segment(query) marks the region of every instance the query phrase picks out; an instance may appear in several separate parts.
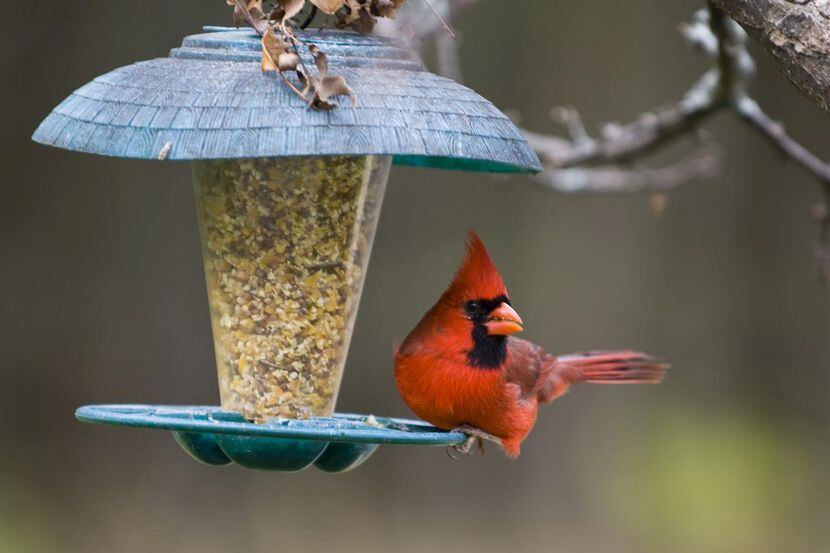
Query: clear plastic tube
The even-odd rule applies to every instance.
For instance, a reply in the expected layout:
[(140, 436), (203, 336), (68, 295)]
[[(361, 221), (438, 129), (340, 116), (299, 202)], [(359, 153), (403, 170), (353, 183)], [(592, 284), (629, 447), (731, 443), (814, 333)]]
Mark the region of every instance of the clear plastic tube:
[(249, 420), (262, 421), (269, 418), (305, 418), (333, 414), (391, 162), (391, 157), (312, 157), (202, 161), (194, 163), (194, 181), (222, 405), (224, 409), (239, 412)]

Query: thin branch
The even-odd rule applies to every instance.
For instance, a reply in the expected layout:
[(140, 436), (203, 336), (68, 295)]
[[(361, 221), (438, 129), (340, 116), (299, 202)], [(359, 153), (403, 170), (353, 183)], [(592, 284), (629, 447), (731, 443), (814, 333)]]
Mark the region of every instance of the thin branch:
[[(436, 42), (437, 60), (439, 73), (443, 76), (458, 82), (463, 82), (463, 77), (461, 69), (460, 50), (457, 44), (458, 40), (457, 35), (444, 32), (437, 34), (435, 38)], [(448, 27), (454, 23), (456, 14), (456, 10), (450, 4), (445, 23)]]
[(586, 134), (581, 140), (566, 140), (542, 135), (529, 131), (524, 132), (532, 147), (536, 150), (543, 162), (553, 168), (562, 168), (601, 163), (610, 163), (628, 161), (656, 150), (697, 128), (702, 121), (727, 105), (719, 92), (720, 84), (715, 71), (704, 75), (677, 104), (643, 114), (635, 121), (625, 125), (606, 125), (598, 138), (594, 139)]
[(748, 124), (755, 129), (775, 147), (782, 153), (799, 164), (826, 186), (830, 185), (830, 165), (817, 157), (787, 134), (782, 124), (769, 117), (751, 97), (744, 96), (737, 99), (734, 104), (734, 108), (738, 115)]
[(636, 120), (625, 125), (608, 124), (603, 127), (599, 137), (595, 139), (583, 132), (577, 137), (569, 129), (570, 141), (525, 131), (528, 140), (549, 168), (554, 169), (633, 161), (669, 145), (679, 138), (696, 132), (702, 123), (712, 115), (730, 106), (730, 100), (744, 90), (746, 82), (754, 72), (754, 64), (745, 49), (746, 34), (732, 21), (708, 10), (700, 10), (693, 15), (691, 22), (680, 26), (680, 31), (693, 46), (707, 54), (715, 62), (715, 66), (700, 77), (677, 103), (645, 113)]
[(301, 91), (298, 87), (292, 83), (284, 73), (283, 71), (276, 71), (280, 76), (285, 84), (311, 108), (312, 103), (311, 100), (307, 97), (306, 92)]
[(429, 8), (440, 23), (444, 30), (451, 38), (456, 39), (456, 37), (451, 28), (447, 22), (435, 8), (429, 0), (422, 0), (427, 7)]
[[(771, 0), (759, 4), (749, 0), (708, 0), (707, 7), (693, 14), (691, 22), (680, 26), (680, 31), (691, 45), (712, 59), (713, 67), (703, 74), (677, 103), (645, 113), (636, 120), (626, 124), (606, 124), (595, 139), (588, 133), (574, 108), (559, 108), (551, 112), (555, 120), (566, 128), (568, 137), (547, 135), (527, 130), (523, 131), (528, 141), (546, 166), (546, 172), (532, 178), (547, 188), (568, 193), (647, 192), (664, 191), (686, 183), (697, 182), (713, 176), (718, 172), (720, 156), (708, 148), (701, 149), (681, 161), (662, 167), (631, 167), (627, 165), (676, 141), (680, 138), (698, 132), (701, 124), (716, 112), (732, 112), (767, 139), (773, 146), (816, 178), (822, 184), (823, 202), (816, 208), (816, 217), (820, 224), (820, 239), (817, 256), (822, 274), (830, 280), (830, 165), (818, 157), (785, 133), (783, 126), (769, 117), (747, 93), (748, 84), (754, 74), (755, 64), (746, 47), (747, 33), (719, 8), (728, 9), (752, 32), (761, 27), (767, 30), (759, 37), (757, 32), (752, 33), (769, 49), (776, 31), (787, 40), (782, 44), (773, 44), (772, 52), (785, 64), (785, 73), (800, 86), (806, 81), (795, 77), (786, 67), (811, 68), (809, 87), (801, 87), (819, 106), (827, 108), (830, 88), (811, 86), (823, 78), (830, 82), (830, 72), (817, 70), (829, 66), (828, 56), (806, 56), (797, 48), (798, 38), (807, 37), (811, 51), (830, 52), (830, 28), (827, 23), (816, 25), (815, 11), (830, 21), (830, 7), (823, 11), (817, 2), (805, 9), (810, 0)], [(457, 60), (458, 43), (439, 41), (439, 60)], [(761, 10), (768, 15), (786, 13), (788, 20), (768, 16), (760, 25), (743, 16)], [(804, 34), (795, 33), (793, 25), (806, 25)], [(460, 76), (460, 70), (452, 70), (451, 62), (449, 73)], [(782, 48), (793, 55), (780, 56)]]
[(460, 63), (460, 55), (461, 39), (451, 30), (459, 14), (464, 10), (475, 4), (478, 0), (430, 0), (426, 2), (409, 2), (408, 10), (400, 12), (394, 20), (386, 19), (379, 20), (375, 28), (375, 33), (382, 35), (406, 40), (413, 49), (420, 49), (429, 41), (435, 40), (438, 59), (438, 72), (443, 76), (462, 82), (462, 73)]
[(787, 134), (782, 124), (769, 117), (754, 100), (745, 96), (740, 98), (735, 102), (734, 109), (743, 120), (756, 130), (784, 155), (812, 174), (823, 185), (823, 203), (816, 206), (814, 214), (819, 224), (819, 238), (816, 255), (820, 276), (825, 280), (830, 281), (830, 165), (816, 156)]
[(716, 175), (719, 171), (721, 155), (718, 148), (711, 145), (698, 150), (682, 160), (666, 166), (635, 168), (615, 166), (583, 167), (550, 170), (531, 177), (538, 183), (557, 192), (570, 193), (593, 194), (656, 192), (663, 192), (682, 185), (709, 179)]

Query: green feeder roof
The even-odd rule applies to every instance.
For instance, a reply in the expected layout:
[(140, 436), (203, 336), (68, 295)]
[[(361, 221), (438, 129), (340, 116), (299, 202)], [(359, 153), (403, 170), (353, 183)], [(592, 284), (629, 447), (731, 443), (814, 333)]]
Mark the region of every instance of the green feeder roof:
[(299, 36), (304, 43), (317, 45), (327, 55), (331, 73), (344, 76), (356, 95), (357, 105), (341, 98), (338, 107), (330, 111), (312, 110), (274, 74), (263, 74), (260, 68), (261, 40), (252, 30), (207, 27), (204, 33), (186, 37), (181, 47), (173, 49), (169, 57), (136, 63), (107, 73), (80, 88), (55, 108), (32, 135), (36, 142), (69, 150), (124, 158), (186, 160), (289, 156), (392, 155), (397, 164), (488, 172), (540, 172), (539, 160), (511, 120), (475, 91), (427, 71), (413, 53), (397, 40), (339, 31), (304, 31)]

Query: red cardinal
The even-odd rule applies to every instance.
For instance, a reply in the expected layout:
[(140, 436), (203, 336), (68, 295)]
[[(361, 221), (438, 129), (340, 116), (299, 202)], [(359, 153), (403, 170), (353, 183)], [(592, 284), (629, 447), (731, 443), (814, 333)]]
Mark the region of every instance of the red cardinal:
[(395, 353), (395, 372), (398, 388), (403, 399), (418, 416), (440, 428), (464, 432), (471, 438), (457, 450), (468, 453), (473, 443), (485, 439), (499, 444), (510, 457), (519, 456), (521, 444), (535, 423), (539, 405), (551, 402), (566, 393), (572, 384), (583, 382), (605, 384), (660, 383), (668, 366), (658, 362), (648, 355), (632, 351), (601, 351), (558, 356), (546, 353), (541, 346), (510, 336), (523, 329), (523, 322), (512, 306), (505, 286), (481, 240), (474, 231), (470, 231), (465, 259), (449, 287), (400, 346)]

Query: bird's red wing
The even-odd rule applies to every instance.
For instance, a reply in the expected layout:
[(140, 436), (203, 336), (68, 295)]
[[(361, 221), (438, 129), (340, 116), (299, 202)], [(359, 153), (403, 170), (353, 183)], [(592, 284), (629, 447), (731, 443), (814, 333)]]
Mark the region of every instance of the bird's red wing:
[(508, 337), (508, 353), (504, 369), (504, 377), (506, 382), (518, 385), (521, 390), (521, 397), (526, 398), (536, 394), (540, 384), (539, 380), (543, 375), (544, 360), (547, 355), (542, 347), (525, 340), (512, 337)]

